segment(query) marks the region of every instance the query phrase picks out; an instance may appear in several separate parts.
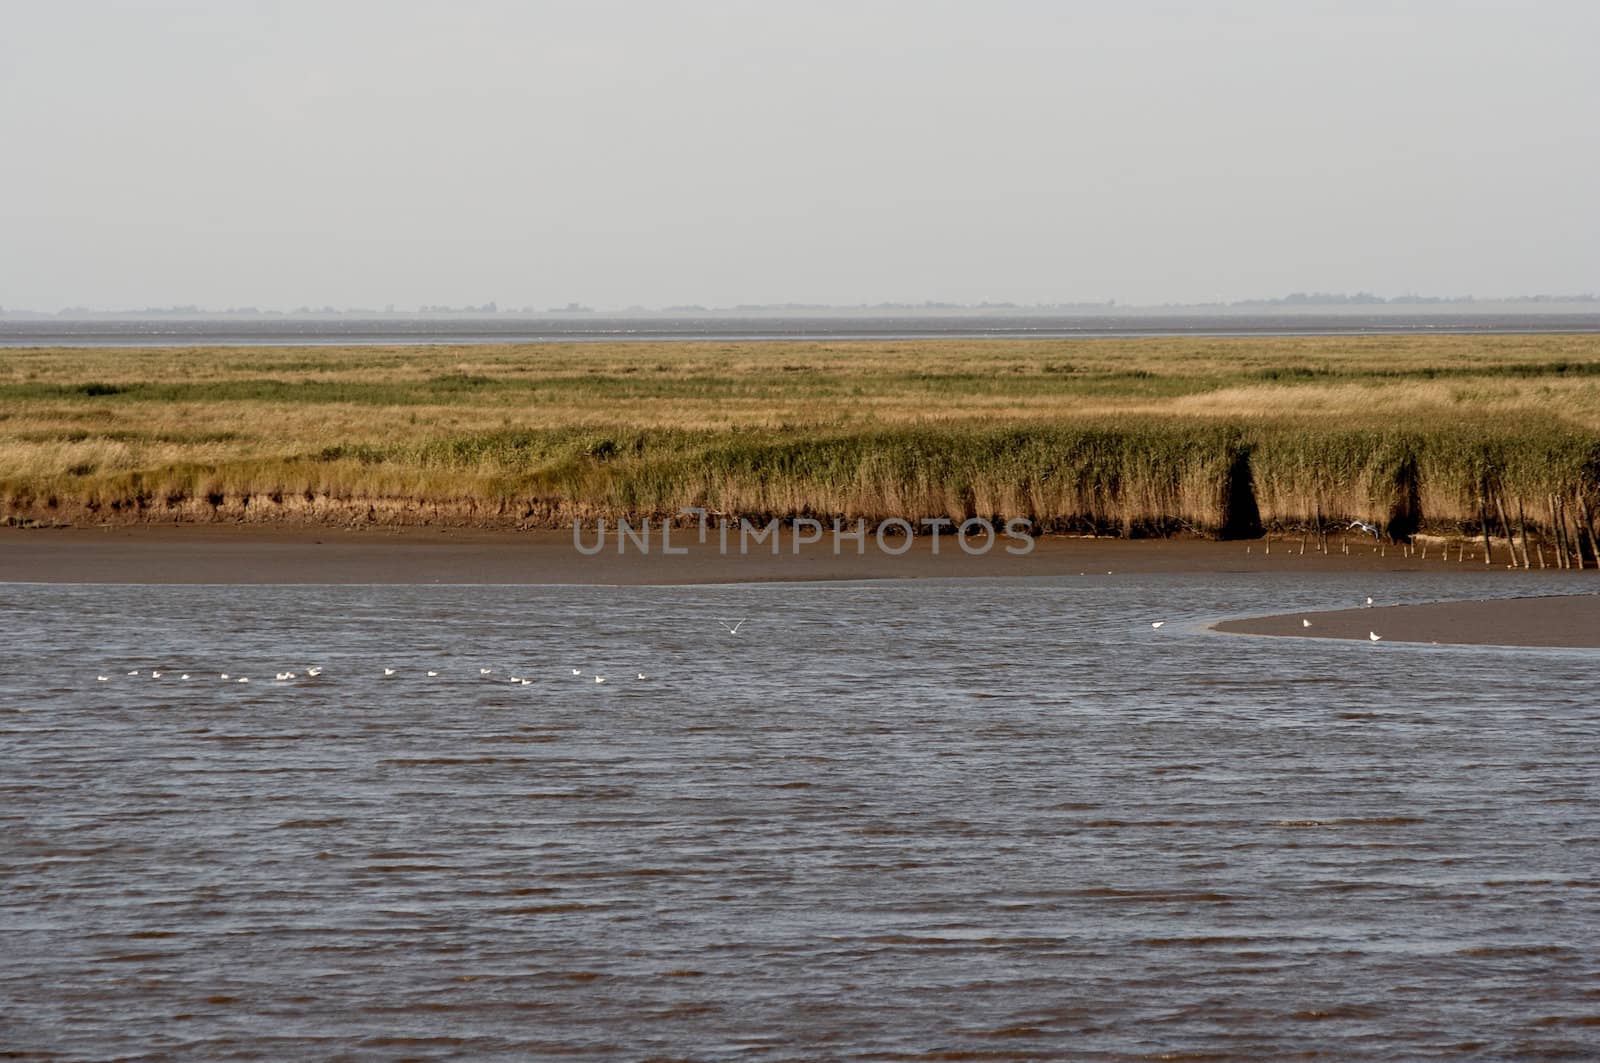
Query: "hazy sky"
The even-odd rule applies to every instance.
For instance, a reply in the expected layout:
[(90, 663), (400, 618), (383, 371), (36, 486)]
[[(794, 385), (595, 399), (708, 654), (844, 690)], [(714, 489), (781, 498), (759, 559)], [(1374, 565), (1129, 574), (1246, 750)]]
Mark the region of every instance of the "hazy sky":
[(644, 306), (794, 301), (1210, 301), (1310, 290), (1489, 295), (1600, 290), (1600, 3), (1569, 2), (1072, 2), (1068, 0), (675, 2), (63, 2), (0, 1), (0, 307), (462, 304)]

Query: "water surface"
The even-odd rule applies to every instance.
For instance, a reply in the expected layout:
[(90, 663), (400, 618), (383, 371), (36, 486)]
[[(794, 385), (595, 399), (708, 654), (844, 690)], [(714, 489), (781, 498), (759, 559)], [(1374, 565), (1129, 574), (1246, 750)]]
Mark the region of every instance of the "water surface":
[(86, 1058), (1106, 1059), (1173, 1058), (1593, 1058), (1600, 1050), (1600, 754), (1595, 652), (1258, 639), (1205, 632), (1216, 616), (1526, 590), (1532, 576), (1369, 574), (1361, 577), (1159, 576), (664, 588), (504, 587), (137, 587), (0, 585), (11, 645), (0, 690), (0, 1043), (26, 1056)]
[(1286, 336), (1295, 335), (1591, 333), (1600, 331), (1600, 311), (1581, 309), (1537, 312), (1438, 307), (1407, 310), (1232, 312), (1155, 311), (1112, 313), (1013, 312), (804, 314), (538, 315), (380, 316), (188, 318), (130, 317), (0, 320), (0, 346), (138, 347), (142, 346), (436, 344), (548, 342), (704, 342), (896, 340), (969, 338), (1051, 339), (1174, 336)]

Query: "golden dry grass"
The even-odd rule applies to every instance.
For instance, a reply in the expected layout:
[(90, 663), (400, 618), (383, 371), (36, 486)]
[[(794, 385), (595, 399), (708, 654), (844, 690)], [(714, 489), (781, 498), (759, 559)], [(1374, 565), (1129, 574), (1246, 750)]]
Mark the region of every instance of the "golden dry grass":
[(1534, 335), (755, 343), (575, 344), (310, 348), (40, 349), (0, 351), (0, 513), (36, 519), (364, 519), (550, 524), (582, 514), (666, 514), (691, 503), (749, 515), (1027, 515), (1047, 525), (1134, 531), (1222, 528), (1242, 454), (1264, 522), (1387, 515), (1398, 478), (1416, 480), (1425, 521), (1465, 526), (1488, 499), (1571, 497), (1574, 508), (1591, 503), (1600, 425), (1600, 336)]

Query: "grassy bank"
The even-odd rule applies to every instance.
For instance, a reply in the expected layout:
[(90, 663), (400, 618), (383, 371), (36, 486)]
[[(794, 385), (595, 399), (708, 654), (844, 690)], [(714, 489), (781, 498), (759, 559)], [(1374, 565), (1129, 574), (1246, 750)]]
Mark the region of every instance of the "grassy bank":
[(692, 504), (740, 516), (1028, 516), (1046, 528), (1126, 534), (1238, 534), (1362, 518), (1411, 529), (1463, 532), (1525, 523), (1579, 537), (1593, 519), (1600, 471), (1600, 336), (1406, 337), (1401, 336), (1057, 341), (939, 341), (803, 344), (592, 344), (397, 348), (37, 349), (0, 352), (0, 516), (52, 522), (235, 520), (557, 525), (577, 517), (667, 515)]

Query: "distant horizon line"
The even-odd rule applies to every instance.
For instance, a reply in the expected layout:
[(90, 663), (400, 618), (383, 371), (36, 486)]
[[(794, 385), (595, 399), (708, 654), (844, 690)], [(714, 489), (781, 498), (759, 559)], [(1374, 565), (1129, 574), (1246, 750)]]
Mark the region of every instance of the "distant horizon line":
[(529, 317), (717, 314), (724, 315), (790, 313), (961, 313), (974, 312), (1119, 313), (1279, 309), (1298, 310), (1329, 310), (1386, 307), (1409, 309), (1437, 307), (1583, 305), (1600, 303), (1600, 296), (1593, 292), (1482, 297), (1473, 295), (1445, 296), (1402, 295), (1386, 297), (1363, 291), (1354, 293), (1295, 292), (1285, 296), (1202, 302), (1124, 303), (1116, 299), (1052, 303), (985, 300), (973, 303), (934, 300), (845, 303), (779, 302), (723, 305), (675, 304), (656, 307), (637, 305), (599, 308), (576, 302), (542, 308), (532, 305), (501, 308), (495, 300), (476, 305), (420, 304), (409, 310), (388, 303), (382, 308), (353, 306), (243, 307), (210, 308), (192, 304), (111, 309), (77, 305), (48, 310), (0, 307), (0, 318), (47, 320), (127, 318), (392, 317), (481, 316)]

